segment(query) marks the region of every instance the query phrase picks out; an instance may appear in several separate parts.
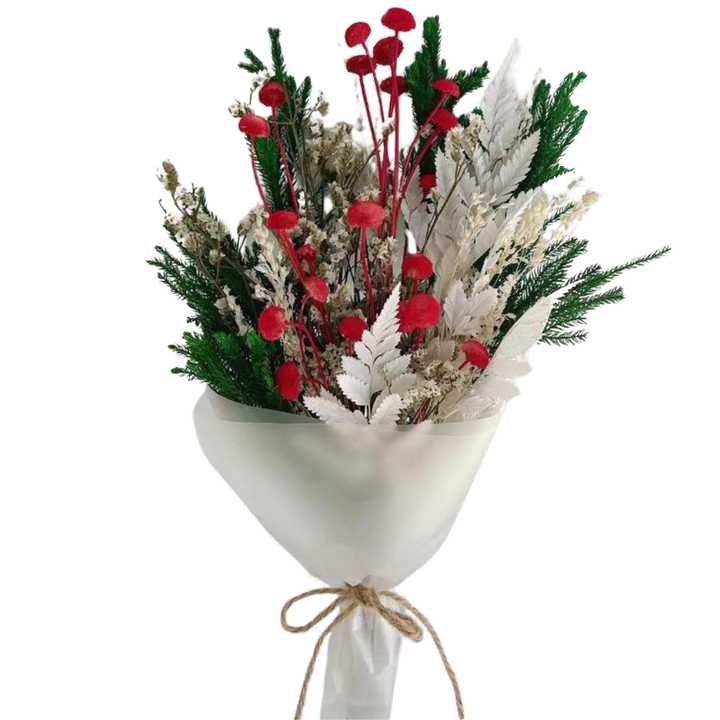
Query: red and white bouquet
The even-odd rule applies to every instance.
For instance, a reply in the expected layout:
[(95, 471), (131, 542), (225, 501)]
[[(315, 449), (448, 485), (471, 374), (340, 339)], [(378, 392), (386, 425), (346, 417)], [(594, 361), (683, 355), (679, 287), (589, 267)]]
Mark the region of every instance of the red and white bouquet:
[[(306, 626), (284, 625), (292, 632), (305, 631), (339, 611), (318, 642), (297, 708), (299, 718), (319, 647), (330, 636), (323, 718), (389, 718), (401, 637), (419, 641), (425, 626), (436, 642), (452, 684), (460, 717), (463, 713), (458, 683), (431, 624), (392, 589), (428, 561), (446, 538), (483, 459), (506, 402), (516, 394), (516, 380), (529, 370), (526, 353), (539, 341), (562, 346), (584, 341), (588, 311), (623, 300), (621, 287), (606, 288), (620, 273), (664, 255), (665, 249), (615, 267), (573, 267), (588, 245), (574, 235), (576, 224), (598, 197), (576, 178), (561, 187), (562, 157), (587, 117), (571, 98), (585, 74), (570, 74), (554, 89), (541, 79), (527, 96), (519, 95), (513, 79), (516, 45), (490, 80), (487, 64), (451, 73), (441, 55), (439, 18), (424, 21), (422, 44), (411, 63), (401, 70), (405, 36), (417, 27), (412, 13), (395, 7), (381, 18), (388, 35), (372, 43), (370, 26), (360, 21), (346, 30), (345, 40), (355, 54), (346, 61), (349, 77), (358, 84), (366, 117), (359, 128), (345, 122), (326, 127), (327, 99), (313, 95), (311, 78), (298, 82), (287, 69), (277, 30), (270, 30), (271, 64), (248, 49), (240, 67), (253, 74), (251, 102), (229, 108), (246, 140), (260, 201), (233, 232), (209, 210), (204, 188), (183, 188), (174, 165), (165, 161), (160, 177), (173, 200), (164, 222), (177, 252), (158, 247), (154, 264), (162, 280), (191, 307), (193, 328), (174, 349), (187, 363), (175, 371), (209, 386), (194, 413), (198, 435), (208, 458), (263, 524), (310, 572), (331, 587), (317, 592), (338, 596), (327, 611)], [(461, 115), (457, 104), (486, 84), (480, 103)], [(408, 146), (400, 144), (401, 122), (414, 126)]]

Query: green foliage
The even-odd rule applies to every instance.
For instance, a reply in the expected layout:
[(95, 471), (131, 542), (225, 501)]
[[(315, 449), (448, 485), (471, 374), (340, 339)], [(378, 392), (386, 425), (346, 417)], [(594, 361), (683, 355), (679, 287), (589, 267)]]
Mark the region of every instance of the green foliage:
[[(314, 188), (306, 171), (305, 146), (303, 140), (311, 112), (312, 82), (308, 76), (298, 85), (294, 76), (289, 73), (281, 45), (279, 29), (271, 28), (267, 31), (270, 37), (272, 79), (283, 84), (288, 100), (284, 106), (278, 109), (277, 116), (282, 144), (289, 162), (292, 179), (297, 191), (302, 190), (309, 205), (309, 214), (322, 218), (322, 188)], [(257, 141), (258, 170), (272, 210), (291, 208), (291, 195), (288, 187), (271, 115), (268, 120), (274, 128), (270, 138)], [(268, 68), (252, 50), (244, 50), (249, 62), (239, 64), (240, 68), (255, 74)]]
[(267, 69), (264, 63), (250, 49), (245, 49), (244, 54), (248, 62), (242, 62), (238, 64), (238, 67), (245, 70), (250, 73), (257, 74)]
[[(421, 127), (433, 111), (441, 97), (440, 93), (433, 88), (435, 80), (448, 78), (447, 62), (441, 56), (441, 32), (439, 16), (426, 18), (423, 25), (423, 43), (420, 50), (416, 52), (414, 60), (405, 70), (416, 129)], [(462, 97), (479, 89), (482, 85), (489, 72), (487, 63), (467, 71), (461, 70), (450, 78), (460, 86)], [(421, 173), (433, 173), (435, 168), (435, 160), (432, 153), (427, 153), (420, 165)], [(458, 100), (454, 98), (449, 98), (444, 107), (453, 112)]]
[(542, 342), (557, 345), (570, 345), (585, 341), (588, 332), (582, 327), (586, 322), (587, 313), (596, 308), (617, 303), (625, 298), (621, 287), (600, 291), (626, 271), (642, 266), (665, 255), (671, 250), (667, 247), (619, 266), (605, 269), (598, 265), (592, 265), (576, 275), (569, 274), (574, 261), (586, 252), (588, 247), (587, 241), (572, 238), (554, 244), (549, 248), (542, 264), (522, 277), (514, 288), (506, 306), (506, 312), (512, 316), (501, 329), (498, 342), (511, 326), (514, 318), (518, 318), (542, 298), (563, 291), (556, 302), (543, 335)]
[(551, 85), (544, 80), (539, 83), (535, 90), (531, 107), (532, 124), (529, 132), (539, 131), (540, 135), (538, 147), (527, 176), (518, 189), (518, 193), (538, 187), (549, 181), (572, 170), (560, 165), (560, 160), (583, 126), (588, 113), (572, 103), (572, 94), (586, 77), (584, 72), (566, 76), (555, 92), (551, 94)]
[[(286, 411), (290, 407), (277, 393), (273, 380), (274, 369), (284, 360), (279, 343), (268, 343), (253, 330), (240, 335), (233, 313), (222, 313), (216, 303), (225, 296), (223, 288), (228, 287), (247, 320), (255, 324), (262, 306), (253, 296), (252, 287), (245, 275), (245, 270), (257, 260), (251, 252), (246, 263), (229, 234), (220, 243), (207, 239), (191, 252), (183, 245), (172, 226), (165, 224), (166, 229), (175, 247), (175, 254), (160, 246), (155, 248), (157, 256), (147, 262), (158, 270), (158, 278), (177, 296), (184, 300), (192, 312), (187, 321), (196, 326), (196, 331), (184, 333), (182, 344), (171, 345), (170, 349), (185, 359), (185, 365), (174, 369), (173, 373), (205, 383), (221, 395), (242, 403)], [(200, 209), (214, 219), (207, 207), (204, 191), (200, 188), (192, 191)], [(200, 225), (195, 225), (193, 214), (185, 216), (187, 227), (200, 235)], [(221, 251), (224, 257), (219, 265), (211, 263), (210, 254), (213, 250)]]

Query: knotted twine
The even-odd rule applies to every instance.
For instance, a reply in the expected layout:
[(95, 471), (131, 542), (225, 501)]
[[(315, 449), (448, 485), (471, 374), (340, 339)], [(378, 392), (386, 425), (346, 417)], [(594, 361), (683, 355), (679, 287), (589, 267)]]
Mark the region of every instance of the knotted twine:
[[(325, 588), (313, 590), (294, 597), (285, 604), (281, 614), (281, 619), (284, 630), (296, 634), (308, 632), (329, 616), (337, 609), (344, 606), (338, 614), (322, 633), (315, 646), (303, 683), (294, 720), (301, 720), (306, 700), (307, 692), (318, 656), (327, 637), (359, 607), (365, 607), (375, 611), (402, 636), (418, 644), (423, 638), (423, 625), (433, 639), (453, 688), (459, 719), (464, 720), (464, 711), (461, 694), (457, 678), (450, 664), (438, 635), (429, 620), (406, 599), (390, 590), (378, 591), (361, 584), (339, 588)], [(337, 595), (336, 599), (307, 624), (302, 626), (292, 626), (287, 621), (287, 614), (294, 604), (309, 597), (321, 595)], [(382, 602), (382, 598), (388, 598), (394, 601), (407, 611), (410, 615), (389, 608)]]

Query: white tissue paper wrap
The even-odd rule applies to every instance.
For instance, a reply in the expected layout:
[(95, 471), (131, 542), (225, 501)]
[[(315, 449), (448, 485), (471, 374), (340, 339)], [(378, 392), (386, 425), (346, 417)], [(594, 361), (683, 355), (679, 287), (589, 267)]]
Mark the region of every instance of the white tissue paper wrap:
[[(446, 539), (477, 473), (498, 424), (500, 414), (477, 421), (411, 426), (383, 426), (333, 425), (294, 415), (249, 407), (224, 399), (208, 389), (196, 406), (194, 417), (198, 437), (206, 457), (271, 535), (313, 575), (332, 587), (363, 583), (379, 590), (392, 589), (428, 562)], [(373, 611), (362, 608), (339, 626), (330, 637), (322, 714), (323, 719), (383, 720), (390, 717), (401, 637)]]

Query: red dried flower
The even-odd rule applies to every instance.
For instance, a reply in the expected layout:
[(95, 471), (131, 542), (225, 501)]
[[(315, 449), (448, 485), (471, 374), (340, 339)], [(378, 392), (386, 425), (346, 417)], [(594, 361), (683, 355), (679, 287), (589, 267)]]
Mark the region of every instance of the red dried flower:
[(304, 287), (307, 294), (313, 301), (322, 304), (327, 300), (329, 293), (329, 288), (325, 281), (316, 276), (308, 276), (303, 282)]
[(343, 319), (339, 324), (338, 328), (341, 335), (349, 341), (354, 342), (358, 342), (362, 340), (363, 333), (368, 329), (367, 323), (362, 318), (355, 316), (350, 316)]
[(420, 254), (413, 254), (406, 257), (403, 262), (402, 267), (402, 274), (407, 278), (413, 280), (425, 280), (432, 276), (434, 269), (432, 261), (426, 255)]
[(468, 340), (463, 344), (462, 349), (466, 358), (466, 364), (469, 363), (473, 366), (484, 370), (489, 365), (490, 357), (488, 350), (483, 344), (475, 340)]
[(420, 184), (425, 195), (429, 195), (432, 190), (436, 187), (437, 183), (437, 179), (436, 175), (432, 174), (423, 174), (420, 179)]
[(378, 228), (385, 222), (385, 212), (383, 206), (373, 201), (360, 201), (351, 206), (347, 214), (347, 220), (350, 225), (354, 227), (366, 228)]
[(440, 130), (444, 132), (448, 132), (459, 125), (459, 121), (451, 112), (444, 108), (439, 108), (432, 117), (433, 124)]
[(248, 115), (241, 118), (238, 126), (240, 131), (251, 137), (268, 138), (270, 133), (270, 127), (268, 121), (261, 117), (254, 115)]
[(278, 306), (269, 306), (262, 311), (258, 320), (258, 328), (263, 338), (269, 341), (276, 341), (282, 336), (286, 323), (286, 318), (284, 309)]
[(383, 15), (381, 22), (384, 26), (396, 32), (408, 32), (416, 28), (416, 22), (413, 15), (409, 11), (399, 8), (392, 8)]
[(297, 400), (301, 392), (302, 386), (302, 375), (300, 367), (294, 361), (286, 361), (278, 367), (275, 373), (275, 384), (281, 396), (287, 400), (293, 401)]
[(394, 84), (393, 79), (397, 84), (397, 89), (398, 95), (407, 93), (409, 89), (407, 79), (403, 76), (395, 76), (384, 79), (381, 84), (381, 90), (389, 94), (392, 94), (394, 90)]
[(348, 72), (353, 73), (359, 76), (365, 76), (371, 74), (377, 65), (374, 60), (366, 55), (357, 55), (348, 59), (346, 63), (346, 68)]
[(447, 79), (439, 79), (433, 84), (434, 89), (445, 95), (451, 96), (455, 98), (459, 98), (461, 93), (458, 85), (454, 81)]
[(311, 243), (306, 243), (300, 247), (297, 251), (297, 255), (299, 259), (304, 260), (312, 267), (319, 257), (319, 251)]
[(349, 47), (355, 47), (366, 42), (371, 33), (371, 28), (366, 22), (355, 22), (346, 30), (345, 37), (346, 42)]
[(272, 213), (269, 217), (267, 224), (268, 229), (272, 231), (289, 231), (293, 229), (297, 226), (299, 220), (298, 217), (294, 212), (283, 210)]
[[(442, 312), (440, 304), (433, 296), (426, 294), (418, 294), (413, 297), (402, 307), (400, 312), (401, 324), (402, 328), (423, 329), (435, 326), (439, 322)], [(400, 330), (403, 332), (408, 332), (408, 330)]]
[(258, 96), (261, 103), (267, 107), (276, 108), (281, 107), (287, 103), (287, 96), (284, 88), (282, 84), (278, 82), (273, 81), (265, 83), (261, 89)]
[(401, 300), (399, 304), (398, 314), (399, 326), (398, 330), (402, 333), (409, 333), (413, 332), (415, 328), (410, 322), (406, 312), (408, 301)]
[(373, 56), (377, 64), (387, 66), (391, 66), (397, 59), (403, 51), (404, 45), (402, 41), (394, 37), (386, 37), (377, 42), (373, 49)]

